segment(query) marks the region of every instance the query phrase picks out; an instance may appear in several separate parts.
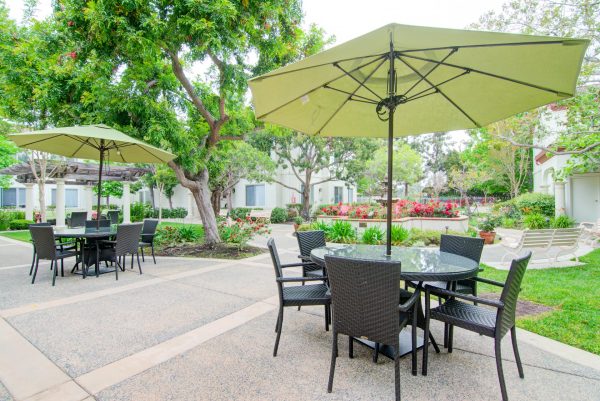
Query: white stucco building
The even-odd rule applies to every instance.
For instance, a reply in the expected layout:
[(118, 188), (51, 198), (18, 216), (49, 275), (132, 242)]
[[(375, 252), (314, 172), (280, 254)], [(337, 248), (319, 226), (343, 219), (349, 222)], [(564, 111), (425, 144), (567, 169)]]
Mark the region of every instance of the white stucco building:
[[(556, 208), (556, 214), (564, 213), (579, 222), (584, 221), (594, 222), (600, 219), (600, 165), (597, 172), (582, 174), (575, 174), (565, 177), (563, 181), (557, 180), (556, 174), (566, 165), (571, 155), (565, 155), (551, 156), (540, 150), (534, 150), (534, 164), (533, 168), (534, 192), (548, 193), (555, 196)], [(566, 118), (564, 110), (556, 110), (550, 112), (543, 122), (549, 131), (557, 132), (563, 129), (561, 122)], [(540, 146), (550, 146), (556, 137), (548, 137)]]

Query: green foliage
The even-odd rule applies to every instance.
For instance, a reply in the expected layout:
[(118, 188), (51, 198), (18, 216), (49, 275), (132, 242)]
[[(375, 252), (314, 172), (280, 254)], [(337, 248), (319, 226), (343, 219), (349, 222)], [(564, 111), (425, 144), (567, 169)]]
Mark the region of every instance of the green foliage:
[(314, 225), (309, 223), (307, 223), (299, 225), (296, 231), (308, 231), (315, 230)]
[(229, 243), (237, 245), (238, 249), (243, 249), (252, 238), (256, 235), (267, 235), (270, 231), (266, 223), (258, 220), (255, 221), (249, 218), (248, 219), (235, 221), (230, 225), (225, 222), (220, 223), (218, 227), (220, 236), (225, 243)]
[(288, 214), (286, 210), (287, 209), (277, 207), (273, 208), (271, 213), (270, 218), (271, 223), (277, 224), (286, 222), (287, 220)]
[(250, 208), (241, 207), (237, 208), (233, 208), (230, 213), (230, 217), (234, 220), (236, 220), (240, 219), (245, 220), (247, 216), (248, 216), (252, 209)]
[(298, 216), (293, 219), (293, 220), (295, 224), (300, 225), (304, 222), (304, 219), (302, 217)]
[(331, 225), (323, 221), (318, 221), (318, 220), (311, 224), (311, 228), (312, 230), (316, 230), (323, 231), (325, 234), (326, 239), (330, 238), (329, 237), (329, 234), (331, 230)]
[(378, 245), (384, 243), (385, 233), (377, 226), (373, 226), (368, 228), (363, 232), (361, 240), (363, 243), (371, 245)]
[(547, 216), (554, 216), (555, 212), (555, 201), (554, 196), (546, 194), (536, 193), (525, 193), (520, 195), (513, 200), (515, 205), (522, 214), (525, 215), (533, 213), (540, 214)]
[(0, 231), (7, 230), (9, 227), (11, 221), (16, 220), (25, 220), (25, 214), (23, 211), (9, 210), (0, 210)]
[(172, 246), (183, 243), (198, 242), (202, 237), (202, 229), (195, 225), (179, 225), (175, 226), (171, 225), (160, 225), (157, 230), (155, 240), (159, 245)]
[(552, 219), (551, 218), (550, 227), (552, 228), (559, 229), (566, 228), (570, 228), (574, 226), (576, 222), (571, 218), (565, 215), (561, 215)]
[(435, 230), (420, 230), (414, 228), (410, 230), (410, 234), (409, 238), (405, 241), (405, 245), (414, 246), (439, 246), (442, 232)]
[(340, 220), (335, 220), (331, 225), (329, 231), (325, 232), (327, 240), (332, 242), (341, 243), (352, 243), (356, 242), (356, 232), (352, 226), (352, 224), (346, 221)]
[(153, 217), (153, 210), (151, 205), (146, 203), (139, 202), (135, 202), (130, 205), (130, 216), (132, 222), (137, 222), (141, 221), (145, 218), (149, 218)]
[(28, 229), (29, 225), (34, 223), (35, 222), (31, 220), (21, 219), (16, 219), (9, 222), (9, 229), (12, 230), (23, 230)]
[(410, 235), (410, 231), (407, 229), (399, 225), (392, 225), (391, 234), (391, 239), (392, 245), (397, 246), (401, 245), (402, 244), (408, 239)]
[(549, 218), (541, 214), (537, 213), (532, 213), (524, 216), (523, 221), (523, 225), (528, 229), (544, 229), (549, 227)]
[[(106, 205), (109, 206), (110, 197), (115, 197), (119, 198), (123, 196), (123, 183), (120, 181), (102, 181), (101, 187), (101, 197), (106, 198)], [(94, 192), (97, 196), (98, 192), (98, 187), (97, 185), (92, 188)]]
[(500, 226), (506, 228), (514, 228), (517, 226), (518, 222), (516, 219), (508, 217), (503, 217), (501, 221), (501, 222)]
[(478, 222), (478, 228), (482, 231), (486, 232), (490, 232), (494, 231), (496, 227), (500, 224), (500, 219), (497, 217), (492, 215), (488, 215), (482, 219)]

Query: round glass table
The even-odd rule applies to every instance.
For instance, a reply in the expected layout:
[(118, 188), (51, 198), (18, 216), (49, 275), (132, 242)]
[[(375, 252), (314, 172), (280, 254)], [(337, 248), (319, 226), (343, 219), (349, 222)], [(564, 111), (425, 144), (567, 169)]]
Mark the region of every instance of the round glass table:
[(454, 281), (473, 277), (477, 274), (479, 267), (478, 263), (470, 259), (457, 255), (440, 251), (436, 248), (414, 248), (392, 247), (392, 256), (385, 256), (385, 245), (366, 245), (362, 244), (352, 245), (339, 244), (312, 249), (311, 260), (321, 266), (325, 266), (325, 256), (328, 255), (368, 261), (376, 261), (393, 260), (401, 263), (401, 276), (402, 280), (419, 281)]

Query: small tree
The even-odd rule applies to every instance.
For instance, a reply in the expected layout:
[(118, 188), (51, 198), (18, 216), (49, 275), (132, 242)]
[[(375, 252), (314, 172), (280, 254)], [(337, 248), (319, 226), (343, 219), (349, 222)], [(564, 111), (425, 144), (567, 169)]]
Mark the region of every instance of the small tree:
[(428, 180), (428, 184), (431, 188), (434, 199), (439, 199), (439, 194), (447, 188), (448, 180), (445, 173), (441, 171), (437, 171), (432, 174)]
[(172, 194), (173, 189), (178, 183), (177, 177), (176, 177), (174, 172), (166, 165), (159, 165), (156, 169), (154, 176), (154, 180), (159, 193), (158, 198), (159, 221), (163, 220), (162, 219), (162, 196), (166, 191), (169, 187)]
[(462, 169), (454, 169), (450, 171), (449, 176), (449, 187), (457, 190), (460, 194), (462, 200), (463, 200), (467, 210), (467, 212), (470, 216), (469, 200), (468, 199), (467, 193), (478, 181), (478, 171), (472, 169), (468, 169), (464, 168)]
[[(107, 209), (110, 205), (110, 196), (121, 198), (123, 195), (123, 183), (119, 181), (102, 181), (101, 190), (101, 195), (99, 196), (106, 198), (106, 203)], [(96, 195), (98, 194), (98, 186), (96, 185), (93, 190)]]

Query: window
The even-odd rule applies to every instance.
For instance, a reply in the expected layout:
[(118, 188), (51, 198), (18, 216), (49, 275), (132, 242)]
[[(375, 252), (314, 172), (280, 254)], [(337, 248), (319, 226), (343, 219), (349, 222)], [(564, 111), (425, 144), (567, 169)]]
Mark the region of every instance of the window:
[(258, 185), (246, 185), (246, 206), (264, 206), (265, 202), (265, 187), (263, 183)]
[(0, 207), (18, 207), (25, 208), (25, 188), (7, 188), (5, 189), (0, 189)]
[[(78, 199), (78, 189), (74, 188), (66, 188), (65, 191), (65, 208), (76, 208), (79, 206)], [(51, 191), (51, 205), (56, 206), (56, 190), (54, 187)]]
[(343, 187), (339, 186), (335, 186), (337, 187), (334, 187), (334, 203), (338, 203), (343, 202)]
[(353, 193), (353, 188), (348, 188), (348, 203), (352, 203), (354, 198)]

